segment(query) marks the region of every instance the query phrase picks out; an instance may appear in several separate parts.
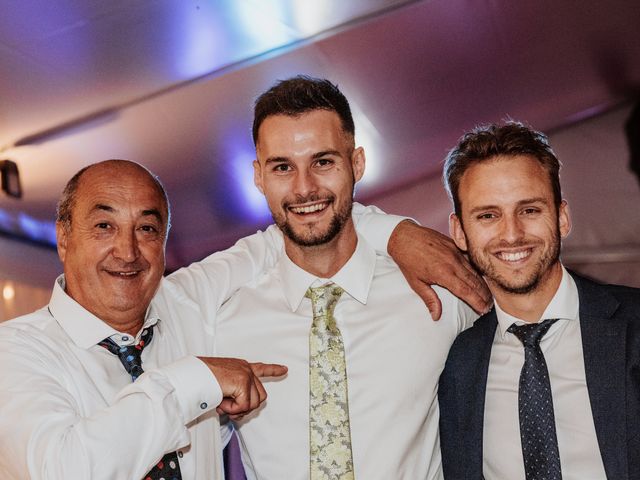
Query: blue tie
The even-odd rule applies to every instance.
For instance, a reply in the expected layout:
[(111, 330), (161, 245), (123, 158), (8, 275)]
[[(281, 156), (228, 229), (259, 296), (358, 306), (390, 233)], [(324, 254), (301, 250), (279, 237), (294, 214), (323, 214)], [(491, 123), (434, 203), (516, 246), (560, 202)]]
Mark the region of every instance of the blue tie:
[(540, 347), (540, 342), (551, 326), (558, 319), (549, 319), (540, 323), (520, 325), (512, 324), (507, 330), (518, 337), (524, 346), (525, 360), (520, 374), (519, 389), (519, 410), (520, 432), (526, 480), (561, 480), (562, 476), (556, 430), (551, 388), (548, 371), (545, 359)]
[[(141, 335), (140, 341), (137, 345), (129, 346), (119, 346), (110, 338), (106, 338), (97, 344), (102, 346), (119, 358), (126, 371), (131, 375), (132, 381), (134, 381), (143, 373), (141, 355), (143, 348), (149, 344), (153, 337), (153, 325), (144, 329)], [(178, 458), (176, 452), (172, 452), (165, 455), (144, 478), (144, 480), (157, 480), (161, 479), (172, 480), (182, 480)]]

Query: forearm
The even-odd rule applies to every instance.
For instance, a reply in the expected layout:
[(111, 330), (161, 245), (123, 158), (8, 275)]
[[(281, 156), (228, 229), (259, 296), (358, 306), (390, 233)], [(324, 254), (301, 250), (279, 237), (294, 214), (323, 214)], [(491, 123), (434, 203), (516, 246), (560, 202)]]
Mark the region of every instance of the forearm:
[[(186, 358), (162, 369), (145, 373), (135, 383), (124, 388), (110, 403), (92, 408), (88, 405), (97, 401), (88, 397), (79, 399), (54, 377), (35, 372), (26, 377), (26, 366), (13, 364), (18, 369), (11, 373), (3, 368), (4, 379), (0, 381), (0, 471), (9, 478), (54, 479), (91, 479), (142, 478), (165, 453), (189, 445), (189, 436), (186, 425), (198, 415), (214, 408), (221, 400), (219, 389), (208, 369), (195, 358)], [(208, 398), (208, 408), (204, 410), (199, 407)], [(199, 382), (187, 390), (184, 385), (195, 381)]]

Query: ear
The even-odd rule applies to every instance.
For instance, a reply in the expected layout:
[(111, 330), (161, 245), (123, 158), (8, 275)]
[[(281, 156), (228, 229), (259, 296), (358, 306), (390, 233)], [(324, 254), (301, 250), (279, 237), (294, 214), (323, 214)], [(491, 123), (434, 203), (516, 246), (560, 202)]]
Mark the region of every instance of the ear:
[(63, 264), (66, 256), (68, 234), (67, 230), (64, 225), (60, 222), (56, 222), (56, 230), (57, 246), (58, 256)]
[(569, 206), (566, 200), (562, 200), (562, 201), (559, 207), (558, 218), (558, 222), (560, 233), (562, 239), (566, 238), (569, 234), (571, 230), (572, 226)]
[(366, 161), (365, 155), (363, 147), (357, 147), (353, 152), (351, 160), (354, 177), (354, 182), (358, 182), (364, 174)]
[(262, 177), (262, 167), (258, 160), (257, 159), (253, 161), (254, 177), (254, 183), (261, 193), (264, 195), (264, 191)]
[(458, 248), (465, 252), (468, 250), (467, 246), (467, 242), (466, 235), (463, 229), (462, 223), (458, 217), (455, 213), (451, 213), (449, 217), (449, 229), (450, 235)]

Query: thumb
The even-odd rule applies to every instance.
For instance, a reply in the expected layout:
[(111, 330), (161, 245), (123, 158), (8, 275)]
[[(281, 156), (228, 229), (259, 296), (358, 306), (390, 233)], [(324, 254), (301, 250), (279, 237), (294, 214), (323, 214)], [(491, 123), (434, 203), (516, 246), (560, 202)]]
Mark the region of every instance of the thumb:
[(255, 375), (258, 377), (279, 377), (285, 375), (289, 369), (285, 366), (276, 364), (267, 364), (259, 362), (254, 363), (250, 363), (250, 367)]

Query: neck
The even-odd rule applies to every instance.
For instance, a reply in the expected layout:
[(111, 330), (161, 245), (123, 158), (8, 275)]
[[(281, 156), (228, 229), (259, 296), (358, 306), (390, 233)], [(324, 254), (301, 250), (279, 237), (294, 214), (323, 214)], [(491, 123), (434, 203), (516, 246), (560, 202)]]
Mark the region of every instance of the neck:
[(103, 318), (103, 321), (113, 328), (123, 333), (127, 333), (133, 337), (135, 337), (142, 327), (144, 323), (144, 318), (128, 319), (117, 319), (111, 318), (107, 320)]
[(329, 278), (336, 274), (347, 262), (354, 252), (357, 244), (357, 235), (352, 221), (348, 221), (335, 238), (325, 244), (309, 247), (296, 244), (285, 236), (285, 250), (290, 260), (304, 270), (316, 276), (324, 278)]
[(531, 292), (524, 294), (517, 294), (505, 291), (489, 279), (486, 280), (495, 300), (503, 311), (526, 322), (533, 323), (540, 321), (542, 315), (558, 289), (562, 278), (562, 269), (561, 264), (557, 262), (542, 276), (536, 288)]

